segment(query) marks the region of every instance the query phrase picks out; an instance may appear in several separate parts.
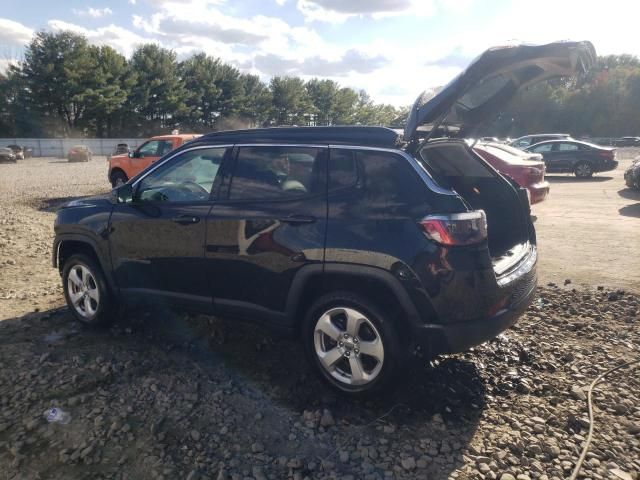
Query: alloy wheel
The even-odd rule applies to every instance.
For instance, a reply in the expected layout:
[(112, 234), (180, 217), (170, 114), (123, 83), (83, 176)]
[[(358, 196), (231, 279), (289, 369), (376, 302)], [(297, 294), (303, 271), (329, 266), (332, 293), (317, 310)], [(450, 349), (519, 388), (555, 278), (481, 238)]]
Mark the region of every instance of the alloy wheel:
[(585, 163), (581, 163), (583, 164), (579, 164), (576, 168), (576, 175), (579, 177), (587, 177), (591, 175), (592, 173), (591, 167), (587, 164)]
[(78, 314), (84, 318), (90, 318), (94, 316), (99, 308), (100, 296), (98, 285), (94, 276), (90, 270), (85, 265), (77, 264), (70, 269), (67, 280), (67, 289), (69, 298), (74, 308)]
[(374, 381), (381, 371), (384, 361), (384, 345), (379, 332), (369, 318), (361, 312), (352, 308), (339, 307), (328, 310), (318, 318), (314, 330), (314, 342), (315, 352), (322, 367), (331, 377), (348, 386), (362, 386)]

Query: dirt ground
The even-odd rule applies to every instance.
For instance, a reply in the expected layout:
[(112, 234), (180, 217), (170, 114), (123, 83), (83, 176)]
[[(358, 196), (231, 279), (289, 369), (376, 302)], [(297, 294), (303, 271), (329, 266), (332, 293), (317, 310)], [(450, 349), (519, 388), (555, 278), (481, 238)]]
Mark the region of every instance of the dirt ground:
[(598, 174), (589, 180), (580, 180), (571, 175), (551, 175), (546, 177), (551, 184), (550, 196), (543, 202), (533, 206), (532, 211), (536, 218), (535, 224), (539, 247), (539, 273), (542, 282), (563, 282), (568, 278), (574, 283), (586, 286), (600, 285), (613, 286), (640, 293), (640, 192), (626, 188), (623, 177), (624, 170), (640, 152), (638, 148), (622, 148), (617, 151), (620, 164), (617, 170)]
[[(231, 480), (330, 479), (350, 480), (415, 479), (559, 480), (568, 477), (578, 458), (589, 427), (584, 390), (595, 377), (611, 367), (640, 358), (640, 310), (638, 253), (640, 196), (625, 189), (620, 172), (638, 152), (626, 148), (619, 171), (578, 182), (567, 176), (552, 177), (551, 198), (534, 208), (540, 248), (540, 290), (537, 299), (517, 324), (503, 335), (467, 353), (439, 358), (431, 363), (417, 357), (396, 390), (367, 401), (349, 401), (331, 392), (313, 375), (295, 340), (276, 337), (258, 327), (161, 310), (135, 311), (106, 330), (87, 329), (73, 322), (63, 302), (59, 276), (49, 264), (54, 210), (67, 199), (108, 190), (105, 158), (78, 165), (55, 159), (35, 159), (0, 168), (0, 479), (202, 479)], [(616, 373), (595, 391), (595, 433), (581, 479), (640, 480), (640, 368)], [(42, 412), (55, 405), (72, 414), (68, 425), (46, 423)]]

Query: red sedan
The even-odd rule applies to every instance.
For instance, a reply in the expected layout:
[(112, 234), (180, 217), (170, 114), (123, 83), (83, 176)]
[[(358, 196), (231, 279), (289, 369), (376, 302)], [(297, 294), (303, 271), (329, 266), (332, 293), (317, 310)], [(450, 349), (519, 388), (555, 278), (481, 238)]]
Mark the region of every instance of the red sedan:
[(502, 149), (489, 143), (478, 143), (472, 148), (493, 167), (501, 173), (510, 177), (521, 186), (528, 190), (531, 204), (542, 202), (547, 196), (550, 188), (549, 182), (544, 180), (545, 170), (545, 165), (543, 161), (525, 160)]

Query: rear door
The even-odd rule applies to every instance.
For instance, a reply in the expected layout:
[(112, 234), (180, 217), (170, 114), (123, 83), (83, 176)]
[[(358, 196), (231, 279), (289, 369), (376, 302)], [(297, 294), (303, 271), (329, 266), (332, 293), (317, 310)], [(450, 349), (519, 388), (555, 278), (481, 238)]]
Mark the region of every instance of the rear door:
[(579, 162), (583, 156), (583, 153), (578, 144), (566, 142), (559, 143), (556, 143), (553, 153), (560, 168), (564, 171), (573, 171), (575, 164)]
[(310, 265), (321, 265), (323, 260), (327, 210), (326, 191), (326, 146), (247, 145), (235, 147), (233, 168), (226, 174), (222, 189), (228, 197), (215, 204), (207, 218), (206, 252), (207, 283), (217, 312), (230, 316), (247, 316), (268, 321), (284, 322), (287, 296), (294, 277), (301, 268)]
[(113, 268), (119, 286), (125, 294), (148, 294), (171, 303), (199, 304), (211, 308), (211, 294), (207, 286), (203, 261), (207, 216), (212, 206), (220, 182), (218, 172), (228, 149), (224, 147), (197, 147), (183, 152), (140, 179), (134, 186), (134, 197), (131, 203), (116, 205), (111, 216), (109, 241)]

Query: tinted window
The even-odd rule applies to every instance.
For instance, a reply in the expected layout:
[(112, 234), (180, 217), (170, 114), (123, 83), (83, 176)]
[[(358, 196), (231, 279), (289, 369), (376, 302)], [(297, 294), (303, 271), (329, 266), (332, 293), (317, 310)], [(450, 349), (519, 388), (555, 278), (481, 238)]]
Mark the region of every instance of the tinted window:
[(357, 182), (358, 177), (355, 159), (355, 150), (342, 150), (332, 149), (330, 153), (329, 170), (329, 190), (333, 190), (353, 185)]
[(168, 163), (149, 174), (140, 182), (136, 194), (136, 200), (142, 202), (183, 202), (204, 201), (208, 200), (223, 157), (226, 150), (222, 148), (213, 148), (209, 149), (199, 149), (186, 152), (177, 156)]
[(160, 142), (155, 140), (154, 141), (150, 141), (144, 144), (139, 148), (138, 153), (140, 157), (151, 156), (156, 156)]
[[(364, 187), (368, 205), (387, 206), (416, 203), (423, 201), (426, 192), (425, 187), (417, 174), (404, 158), (395, 153), (370, 150), (332, 149), (330, 164), (330, 183), (333, 188), (350, 185), (356, 182)], [(337, 168), (334, 172), (334, 164)]]
[(566, 143), (561, 143), (560, 145), (559, 143), (558, 150), (561, 151), (575, 151), (579, 149), (578, 145), (574, 144)]
[(511, 77), (500, 74), (485, 80), (473, 87), (466, 93), (461, 98), (458, 103), (459, 104), (469, 109), (474, 109), (485, 103), (493, 97), (509, 83)]
[(173, 141), (171, 140), (162, 140), (159, 142), (157, 154), (158, 156), (162, 156), (168, 153), (173, 150)]
[(320, 178), (319, 163), (323, 148), (259, 146), (259, 147), (243, 147), (239, 149), (235, 168), (230, 188), (230, 198), (234, 200), (245, 199), (269, 199), (297, 197), (319, 192), (319, 182)]
[(552, 150), (554, 144), (552, 143), (547, 143), (549, 144), (544, 144), (536, 146), (535, 146), (529, 150), (533, 152), (536, 153), (541, 153), (548, 152)]
[(426, 165), (431, 174), (440, 182), (446, 186), (446, 177), (492, 177), (493, 173), (480, 162), (474, 161), (470, 161), (469, 156), (464, 146), (460, 145), (441, 145), (443, 146), (426, 147), (421, 150), (420, 156)]

